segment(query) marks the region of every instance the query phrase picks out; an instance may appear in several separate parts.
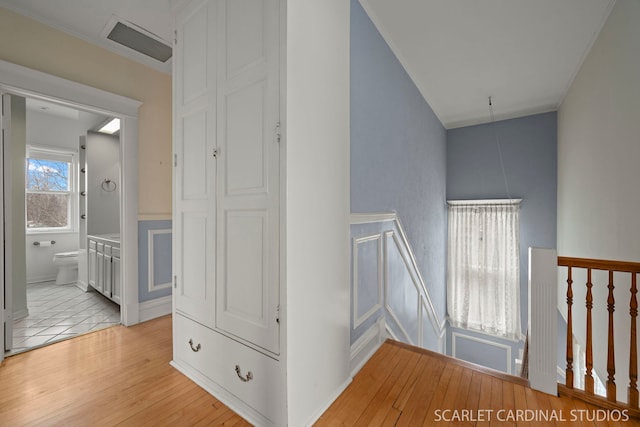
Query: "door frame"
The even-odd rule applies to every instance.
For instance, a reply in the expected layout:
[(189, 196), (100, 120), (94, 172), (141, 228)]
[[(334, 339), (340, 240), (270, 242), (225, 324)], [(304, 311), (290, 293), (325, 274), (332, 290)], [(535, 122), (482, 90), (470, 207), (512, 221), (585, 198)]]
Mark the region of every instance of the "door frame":
[[(121, 321), (126, 327), (139, 322), (138, 291), (138, 109), (143, 104), (139, 101), (8, 62), (0, 60), (0, 92), (44, 100), (73, 108), (121, 118), (120, 144), (121, 188), (120, 216), (121, 220), (121, 280), (122, 286)], [(0, 294), (4, 295), (4, 264), (0, 281)], [(4, 241), (4, 227), (0, 227), (0, 237)], [(0, 177), (0, 187), (4, 187), (4, 177)], [(2, 321), (4, 325), (4, 310), (0, 310), (2, 314)]]

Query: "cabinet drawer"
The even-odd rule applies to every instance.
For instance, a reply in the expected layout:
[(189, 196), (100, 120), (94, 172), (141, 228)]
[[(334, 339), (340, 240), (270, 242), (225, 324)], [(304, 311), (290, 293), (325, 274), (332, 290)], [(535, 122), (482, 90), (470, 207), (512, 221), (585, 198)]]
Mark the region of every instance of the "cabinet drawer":
[(97, 243), (96, 251), (97, 250), (99, 252), (104, 252), (104, 243)]
[(174, 313), (173, 319), (174, 325), (174, 357), (180, 361), (185, 363), (196, 369), (206, 376), (212, 378), (214, 372), (212, 368), (215, 361), (215, 343), (213, 337), (214, 332), (191, 320)]
[(94, 251), (97, 247), (97, 242), (93, 240), (89, 240), (89, 247), (90, 249), (94, 249)]
[(174, 357), (196, 369), (248, 405), (277, 425), (280, 418), (280, 414), (284, 407), (283, 380), (278, 362), (250, 348), (178, 314), (174, 314)]
[(284, 397), (283, 376), (280, 372), (279, 362), (264, 355), (223, 335), (219, 335), (222, 349), (218, 354), (220, 362), (219, 382), (230, 392), (272, 421), (276, 425), (280, 425), (280, 414), (285, 406)]
[(115, 257), (120, 258), (120, 248), (118, 247), (112, 247), (111, 252), (112, 250), (112, 256)]

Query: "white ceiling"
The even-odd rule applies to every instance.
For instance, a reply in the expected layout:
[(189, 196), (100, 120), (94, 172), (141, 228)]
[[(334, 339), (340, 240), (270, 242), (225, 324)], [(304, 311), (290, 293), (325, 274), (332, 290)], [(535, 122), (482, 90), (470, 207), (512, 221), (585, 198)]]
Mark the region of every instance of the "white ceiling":
[(490, 121), (488, 98), (491, 95), (496, 119), (515, 117), (557, 109), (616, 0), (360, 0), (366, 10), (444, 126), (451, 128)]
[[(364, 7), (444, 126), (450, 128), (489, 121), (488, 96), (492, 97), (496, 119), (515, 117), (557, 109), (616, 0), (360, 0)], [(105, 28), (114, 15), (136, 24), (171, 44), (173, 28), (172, 11), (182, 0), (0, 0), (0, 5), (167, 73), (171, 73), (171, 59), (164, 64), (109, 41), (103, 35)]]

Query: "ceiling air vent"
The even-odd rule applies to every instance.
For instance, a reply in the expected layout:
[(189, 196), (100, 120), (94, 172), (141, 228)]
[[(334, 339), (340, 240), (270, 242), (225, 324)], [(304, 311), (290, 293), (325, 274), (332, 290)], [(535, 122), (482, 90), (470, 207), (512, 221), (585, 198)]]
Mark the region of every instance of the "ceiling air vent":
[(172, 48), (163, 41), (157, 36), (133, 24), (115, 17), (110, 22), (108, 26), (111, 30), (107, 33), (106, 38), (145, 55), (164, 63), (172, 57)]

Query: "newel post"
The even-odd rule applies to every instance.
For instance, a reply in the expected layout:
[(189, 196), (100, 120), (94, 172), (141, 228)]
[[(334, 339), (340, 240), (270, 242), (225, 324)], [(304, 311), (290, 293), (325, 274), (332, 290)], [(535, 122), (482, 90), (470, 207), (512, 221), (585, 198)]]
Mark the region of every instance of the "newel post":
[(529, 380), (531, 388), (553, 395), (557, 394), (557, 252), (552, 249), (529, 248), (529, 308), (528, 312), (529, 356)]

